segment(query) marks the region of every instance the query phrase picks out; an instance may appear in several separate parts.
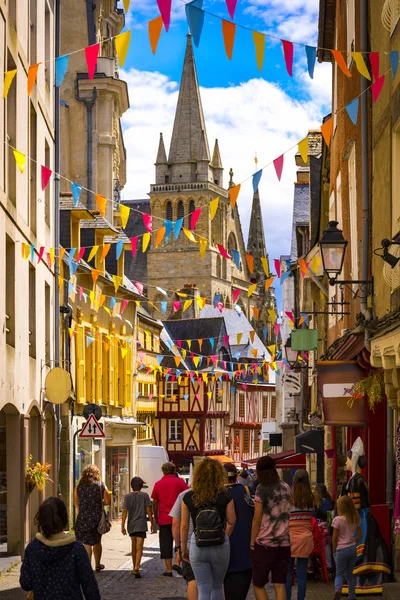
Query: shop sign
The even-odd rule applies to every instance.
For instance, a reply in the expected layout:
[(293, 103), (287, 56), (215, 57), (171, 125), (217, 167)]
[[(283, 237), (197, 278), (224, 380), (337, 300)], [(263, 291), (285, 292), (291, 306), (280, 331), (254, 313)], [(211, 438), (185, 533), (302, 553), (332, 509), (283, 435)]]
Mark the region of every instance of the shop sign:
[(318, 361), (317, 363), (319, 392), (321, 393), (324, 416), (324, 425), (329, 426), (358, 427), (367, 427), (366, 414), (366, 403), (365, 398), (357, 399), (349, 403), (351, 396), (350, 391), (353, 385), (359, 381), (365, 376), (357, 361)]

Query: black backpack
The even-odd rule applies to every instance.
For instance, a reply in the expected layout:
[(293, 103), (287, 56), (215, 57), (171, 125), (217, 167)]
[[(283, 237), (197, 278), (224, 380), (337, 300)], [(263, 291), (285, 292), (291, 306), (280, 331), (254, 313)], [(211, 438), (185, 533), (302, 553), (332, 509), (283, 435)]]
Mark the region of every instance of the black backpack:
[(223, 524), (218, 510), (215, 504), (211, 503), (202, 504), (198, 509), (195, 520), (195, 532), (196, 545), (200, 547), (209, 546), (222, 545), (225, 540), (225, 533)]

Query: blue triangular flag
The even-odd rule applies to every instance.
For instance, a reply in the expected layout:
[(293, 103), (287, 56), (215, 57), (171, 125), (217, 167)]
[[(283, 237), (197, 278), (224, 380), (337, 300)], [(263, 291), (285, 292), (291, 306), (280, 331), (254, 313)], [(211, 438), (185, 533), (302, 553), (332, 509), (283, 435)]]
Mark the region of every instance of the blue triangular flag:
[(391, 51), (390, 54), (390, 60), (392, 71), (392, 76), (394, 80), (396, 78), (399, 62), (399, 52), (397, 51)]
[(70, 265), (69, 266), (70, 270), (70, 274), (71, 276), (75, 275), (76, 272), (78, 267), (78, 263), (76, 261), (72, 261)]
[(87, 294), (85, 293), (82, 294), (85, 304), (87, 301)]
[(289, 270), (281, 274), (280, 281), (281, 286), (285, 280), (291, 275), (291, 271)]
[(66, 73), (68, 67), (68, 63), (69, 55), (67, 54), (56, 58), (55, 63), (55, 86), (58, 87), (60, 86), (63, 80)]
[(267, 327), (263, 327), (263, 330), (262, 328), (264, 338), (267, 339), (267, 334), (268, 330)]
[(276, 360), (280, 360), (282, 357), (282, 350), (280, 350), (276, 358)]
[(309, 314), (306, 312), (301, 312), (300, 314), (302, 318), (303, 316), (304, 322), (308, 327), (309, 321)]
[(189, 395), (188, 394), (184, 394), (184, 396), (183, 396), (185, 401), (187, 401), (189, 397)]
[(82, 190), (82, 186), (79, 185), (79, 184), (72, 182), (71, 185), (71, 189), (74, 202), (74, 205), (77, 206), (80, 196)]
[(350, 118), (354, 125), (358, 124), (357, 123), (358, 116), (359, 100), (360, 99), (356, 98), (345, 107), (348, 114)]
[(313, 79), (316, 59), (317, 48), (312, 46), (306, 46), (305, 48), (306, 52), (308, 67), (308, 72), (311, 79)]
[(69, 266), (71, 266), (72, 260), (73, 262), (74, 255), (76, 251), (76, 248), (71, 248), (69, 252), (68, 261)]
[(174, 225), (174, 235), (175, 239), (178, 239), (181, 229), (182, 228), (184, 219), (182, 218), (181, 218), (177, 220)]
[(164, 357), (163, 355), (157, 355), (157, 358), (156, 356), (158, 363), (158, 365), (161, 365), (161, 363)]
[(116, 299), (115, 297), (111, 297), (109, 307), (111, 309), (113, 309), (116, 303)]
[(231, 387), (231, 392), (234, 393), (236, 392), (236, 387), (232, 386)]
[(161, 313), (164, 314), (165, 314), (165, 313), (167, 309), (167, 302), (163, 301), (160, 303), (161, 309)]
[(167, 243), (169, 242), (169, 238), (171, 233), (173, 224), (172, 221), (166, 220), (164, 222), (165, 230), (166, 228), (165, 235), (165, 242)]
[(215, 342), (214, 338), (209, 338), (210, 344), (212, 349), (214, 348)]
[(168, 380), (170, 376), (170, 375), (168, 372), (165, 377), (165, 381), (169, 381)]
[(30, 256), (31, 262), (34, 262), (35, 254), (35, 246), (32, 244), (30, 244)]
[(69, 296), (73, 293), (74, 289), (74, 285), (72, 281), (69, 281), (68, 286), (68, 296)]
[(180, 369), (176, 369), (176, 375), (178, 378), (181, 374), (181, 370)]
[(121, 240), (117, 242), (116, 247), (116, 259), (117, 261), (120, 257), (123, 249), (123, 240), (122, 242)]
[(195, 0), (185, 5), (186, 16), (192, 37), (193, 35), (193, 40), (197, 48), (199, 45), (204, 22), (204, 12), (202, 9), (202, 0)]
[(214, 295), (214, 299), (213, 303), (214, 307), (214, 309), (221, 300), (222, 296), (221, 294), (216, 294)]
[(253, 184), (253, 188), (254, 194), (258, 189), (259, 184), (262, 174), (262, 169), (258, 171), (253, 175), (252, 184)]
[(289, 269), (290, 271), (291, 267), (290, 259), (289, 259), (285, 261), (287, 268), (288, 271)]
[(231, 250), (230, 251), (235, 264), (238, 269), (240, 268), (240, 255), (238, 251), (233, 249)]
[(94, 342), (94, 338), (91, 336), (87, 336), (86, 339), (86, 347), (90, 346), (92, 342), (93, 343)]
[(140, 393), (138, 390), (136, 393), (136, 398), (138, 398), (140, 394)]

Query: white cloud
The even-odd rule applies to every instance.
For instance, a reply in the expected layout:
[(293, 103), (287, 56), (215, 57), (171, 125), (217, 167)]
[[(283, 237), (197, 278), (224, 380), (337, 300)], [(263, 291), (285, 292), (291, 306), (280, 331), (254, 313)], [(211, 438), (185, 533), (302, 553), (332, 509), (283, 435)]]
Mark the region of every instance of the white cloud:
[[(229, 167), (234, 169), (234, 182), (239, 183), (250, 177), (243, 185), (239, 200), (239, 208), (244, 232), (247, 237), (252, 197), (251, 175), (254, 171), (254, 156), (256, 151), (259, 161), (259, 168), (268, 163), (293, 146), (306, 135), (308, 129), (318, 127), (324, 113), (313, 100), (301, 102), (293, 99), (277, 85), (262, 79), (254, 79), (228, 88), (202, 88), (201, 92), (211, 153), (215, 137), (218, 138), (225, 171), (225, 185), (227, 185)], [(179, 86), (163, 74), (132, 69), (122, 75), (129, 85), (131, 107), (124, 117), (124, 137), (128, 159), (128, 180), (123, 193), (123, 198), (145, 198), (155, 177), (154, 166), (158, 145), (159, 133), (163, 131), (167, 152), (169, 146)], [(290, 247), (290, 238), (293, 192), (296, 170), (293, 150), (286, 155), (282, 180), (279, 184), (272, 164), (264, 170), (260, 188), (267, 245), (271, 258), (287, 253)]]

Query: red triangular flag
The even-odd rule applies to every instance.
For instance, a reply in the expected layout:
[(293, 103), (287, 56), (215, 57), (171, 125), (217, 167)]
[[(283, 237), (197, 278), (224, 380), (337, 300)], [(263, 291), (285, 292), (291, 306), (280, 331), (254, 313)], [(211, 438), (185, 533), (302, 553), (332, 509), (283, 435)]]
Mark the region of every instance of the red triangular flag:
[(98, 43), (89, 46), (85, 48), (85, 53), (87, 65), (88, 73), (88, 77), (90, 80), (93, 79), (95, 73), (97, 61), (100, 49), (100, 44)]
[(146, 213), (142, 213), (142, 216), (144, 224), (146, 228), (149, 233), (152, 233), (152, 216)]
[(202, 211), (202, 208), (198, 208), (191, 214), (190, 227), (191, 230), (193, 231), (195, 228), (198, 220)]
[(76, 262), (79, 262), (83, 257), (85, 253), (86, 249), (86, 247), (84, 247), (80, 248), (80, 249), (76, 259)]
[(43, 192), (47, 186), (48, 183), (51, 175), (52, 174), (52, 170), (51, 170), (45, 166), (41, 165), (41, 188)]
[(237, 2), (237, 0), (226, 0), (227, 8), (230, 16), (232, 20), (233, 20)]
[(276, 172), (278, 179), (280, 182), (282, 173), (284, 161), (284, 155), (279, 156), (281, 157), (276, 158), (273, 162)]
[(379, 79), (380, 67), (380, 53), (378, 52), (370, 52), (369, 55), (373, 79), (375, 80)]
[(132, 257), (134, 257), (136, 253), (137, 249), (138, 236), (136, 236), (131, 238), (131, 249)]
[(373, 98), (373, 102), (375, 103), (377, 101), (382, 90), (385, 79), (385, 78), (384, 74), (382, 76), (375, 80), (373, 84), (371, 86), (371, 90)]
[(38, 264), (42, 259), (44, 253), (45, 247), (43, 246), (41, 246), (39, 250), (38, 257), (38, 262), (37, 260)]
[(293, 62), (294, 52), (293, 43), (289, 41), (285, 40), (281, 40), (282, 42), (287, 72), (291, 77), (293, 73)]

